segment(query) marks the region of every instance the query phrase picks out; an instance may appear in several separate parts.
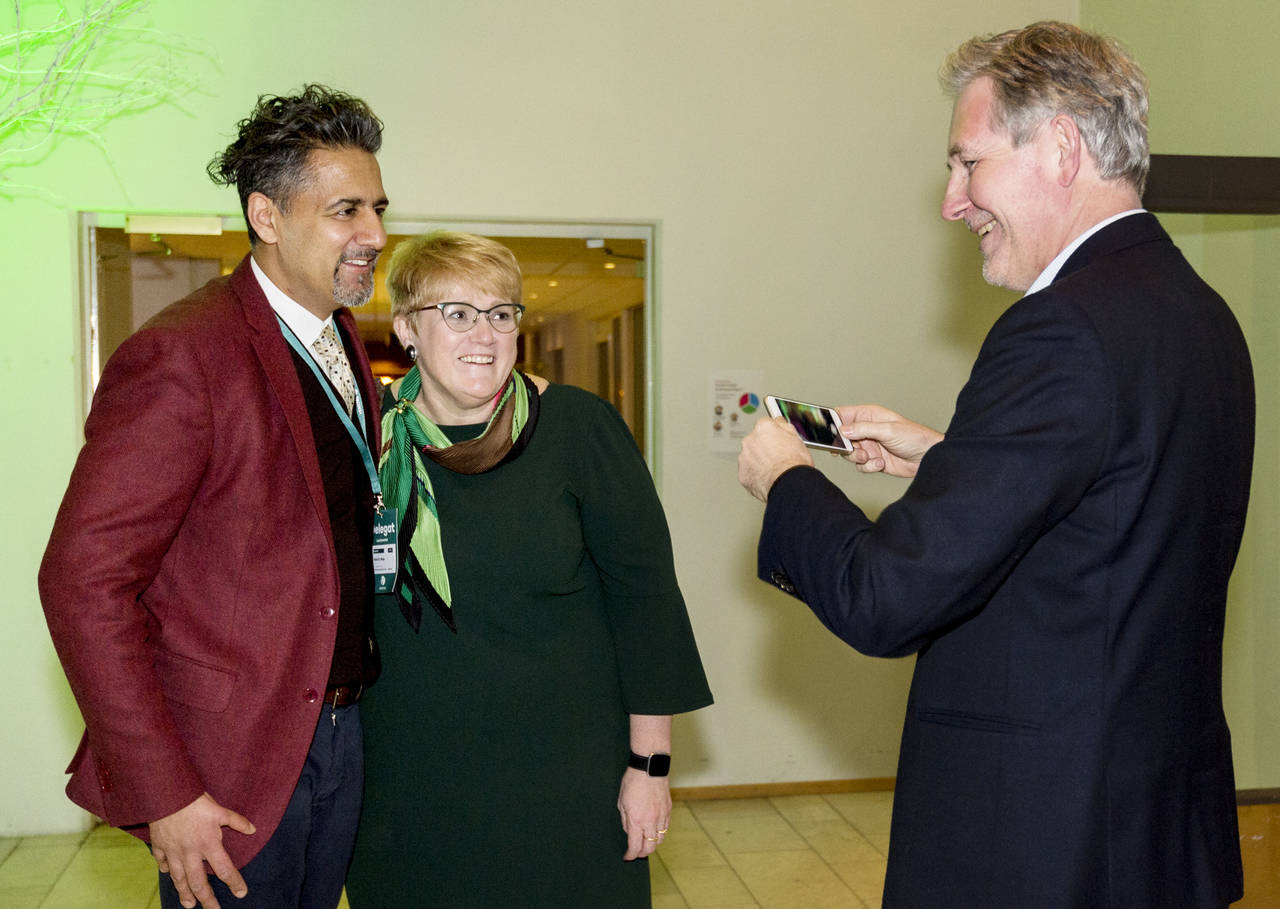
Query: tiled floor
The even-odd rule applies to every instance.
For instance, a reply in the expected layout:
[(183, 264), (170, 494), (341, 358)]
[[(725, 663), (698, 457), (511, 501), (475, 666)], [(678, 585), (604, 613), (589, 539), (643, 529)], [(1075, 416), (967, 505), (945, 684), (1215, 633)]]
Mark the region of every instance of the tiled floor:
[[(840, 794), (676, 802), (668, 837), (651, 863), (654, 909), (710, 909), (714, 907), (759, 907), (763, 909), (879, 909), (887, 847), (892, 792)], [(100, 827), (87, 834), (0, 839), (0, 909), (158, 909), (154, 862), (135, 839), (110, 828)]]

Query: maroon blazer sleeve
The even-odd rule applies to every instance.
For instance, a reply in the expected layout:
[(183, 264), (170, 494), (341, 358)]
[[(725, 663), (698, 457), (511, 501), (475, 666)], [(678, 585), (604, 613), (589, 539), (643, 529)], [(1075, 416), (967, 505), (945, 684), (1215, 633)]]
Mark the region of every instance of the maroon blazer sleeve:
[(102, 804), (101, 815), (114, 824), (136, 824), (158, 819), (195, 800), (205, 788), (184, 749), (158, 682), (152, 638), (160, 629), (140, 600), (160, 572), (162, 561), (196, 495), (213, 443), (208, 378), (202, 375), (182, 333), (156, 329), (137, 333), (123, 343), (104, 370), (85, 429), (86, 439), (65, 494), (39, 574), (40, 592), (52, 637), (86, 723), (89, 744), (97, 756), (99, 786), (112, 797)]

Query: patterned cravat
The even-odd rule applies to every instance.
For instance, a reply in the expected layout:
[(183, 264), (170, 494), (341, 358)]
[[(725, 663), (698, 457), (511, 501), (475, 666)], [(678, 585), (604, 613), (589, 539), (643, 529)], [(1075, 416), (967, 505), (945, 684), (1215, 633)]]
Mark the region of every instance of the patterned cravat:
[(312, 350), (316, 353), (319, 362), (345, 402), (348, 414), (352, 413), (357, 394), (357, 390), (353, 373), (338, 335), (331, 321), (312, 345)]

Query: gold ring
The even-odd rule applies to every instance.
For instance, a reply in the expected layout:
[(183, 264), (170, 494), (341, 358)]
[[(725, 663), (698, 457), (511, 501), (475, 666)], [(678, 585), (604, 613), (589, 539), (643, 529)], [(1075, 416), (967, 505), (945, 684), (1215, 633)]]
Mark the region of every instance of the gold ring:
[(644, 839), (650, 842), (658, 842), (660, 837), (655, 836), (651, 837), (649, 836), (645, 836)]
[(669, 828), (663, 828), (657, 831), (657, 835), (660, 836), (665, 835), (668, 831)]

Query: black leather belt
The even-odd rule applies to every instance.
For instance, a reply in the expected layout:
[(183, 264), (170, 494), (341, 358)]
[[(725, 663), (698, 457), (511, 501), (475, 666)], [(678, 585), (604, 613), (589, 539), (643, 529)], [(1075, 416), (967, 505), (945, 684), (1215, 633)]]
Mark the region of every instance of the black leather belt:
[(348, 706), (357, 703), (363, 692), (363, 685), (337, 685), (326, 688), (324, 702), (330, 706), (335, 707)]

